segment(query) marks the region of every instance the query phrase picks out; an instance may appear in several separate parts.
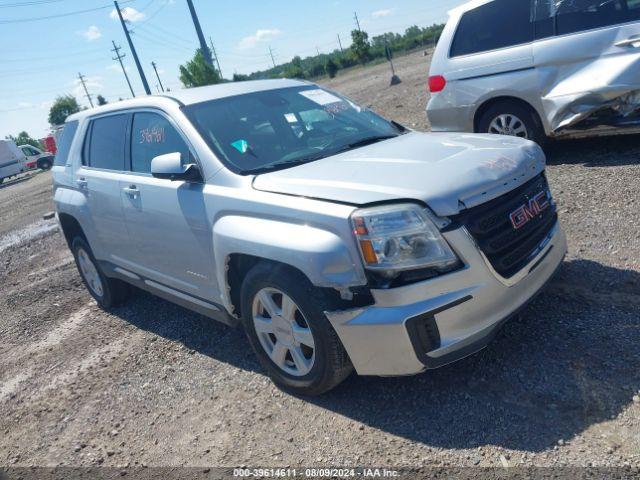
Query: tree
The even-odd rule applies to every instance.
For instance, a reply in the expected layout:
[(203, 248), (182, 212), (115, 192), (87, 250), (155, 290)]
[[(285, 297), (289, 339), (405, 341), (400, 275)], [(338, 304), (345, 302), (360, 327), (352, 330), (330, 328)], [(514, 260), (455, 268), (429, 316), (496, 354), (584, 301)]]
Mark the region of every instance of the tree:
[(96, 98), (99, 106), (105, 105), (108, 103), (106, 99), (100, 94), (98, 94)]
[(328, 57), (325, 63), (325, 71), (330, 78), (335, 78), (336, 75), (338, 70), (338, 66), (334, 60), (330, 57)]
[(295, 56), (286, 68), (283, 74), (284, 78), (294, 78), (301, 79), (305, 78), (304, 71), (302, 65), (302, 60), (299, 56)]
[(69, 115), (79, 112), (80, 108), (76, 98), (71, 95), (57, 97), (50, 110), (48, 119), (50, 124), (54, 126), (63, 124)]
[(242, 74), (234, 73), (233, 77), (233, 81), (236, 82), (240, 82), (249, 80), (249, 76), (244, 74)]
[(370, 58), (370, 46), (367, 33), (363, 31), (359, 30), (354, 30), (351, 34), (352, 38), (352, 42), (351, 51), (356, 60), (362, 64), (365, 64)]
[(15, 137), (12, 135), (5, 137), (8, 140), (12, 140), (15, 144), (20, 146), (23, 145), (30, 145), (42, 149), (42, 145), (39, 141), (32, 138), (26, 131), (22, 131)]
[(180, 65), (180, 79), (184, 86), (188, 88), (217, 84), (221, 82), (221, 79), (218, 73), (211, 65), (207, 63), (201, 49), (198, 49), (195, 54), (192, 60), (188, 61), (185, 65)]

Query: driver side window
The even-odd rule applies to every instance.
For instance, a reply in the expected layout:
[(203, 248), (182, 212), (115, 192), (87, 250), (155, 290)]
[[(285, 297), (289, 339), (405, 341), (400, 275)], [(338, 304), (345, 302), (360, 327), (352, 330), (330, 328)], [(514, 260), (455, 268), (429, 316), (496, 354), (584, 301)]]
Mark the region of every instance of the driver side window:
[(141, 173), (151, 173), (151, 160), (157, 156), (177, 152), (182, 153), (183, 163), (189, 163), (190, 153), (189, 148), (181, 136), (168, 120), (160, 114), (146, 112), (134, 113), (131, 137), (131, 171)]

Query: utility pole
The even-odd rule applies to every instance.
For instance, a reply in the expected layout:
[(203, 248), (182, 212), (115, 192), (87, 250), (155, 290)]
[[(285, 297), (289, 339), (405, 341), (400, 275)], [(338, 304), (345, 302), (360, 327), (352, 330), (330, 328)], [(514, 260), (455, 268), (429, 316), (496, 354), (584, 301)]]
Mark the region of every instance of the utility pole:
[(337, 38), (338, 36), (338, 41), (341, 52), (342, 53), (344, 53), (343, 47), (341, 41), (340, 35), (338, 33)]
[(223, 76), (219, 62), (219, 61), (216, 50), (212, 40), (210, 36), (210, 40), (211, 48), (216, 64), (217, 64), (218, 72), (220, 76), (221, 79)]
[(316, 45), (317, 55), (320, 56), (320, 52), (318, 47)]
[(163, 85), (159, 76), (156, 64), (153, 60), (151, 63), (151, 66), (152, 64), (154, 70), (159, 84), (162, 91), (163, 92), (165, 92)]
[(275, 67), (276, 69), (276, 65), (272, 48), (269, 45), (269, 53), (271, 57), (274, 69)]
[(131, 92), (133, 98), (135, 98), (135, 94), (129, 79), (128, 75), (124, 66), (122, 60), (127, 54), (120, 54), (121, 46), (116, 46), (115, 41), (112, 42), (114, 48), (110, 51), (115, 52), (116, 57), (111, 59), (119, 61), (121, 67), (126, 80)]
[(145, 75), (141, 65), (136, 51), (130, 36), (130, 33), (123, 18), (118, 2), (114, 0), (114, 4), (128, 43), (139, 73), (144, 89), (147, 95), (151, 95), (151, 91)]
[(359, 21), (357, 14), (357, 12), (354, 12), (354, 18), (356, 22), (357, 28), (358, 31), (361, 32), (361, 29)]
[(196, 31), (200, 45), (202, 51), (206, 62), (211, 66), (215, 68), (211, 56), (211, 52), (208, 47), (205, 40), (192, 0), (187, 0), (188, 5)]
[(95, 108), (90, 94), (89, 93), (85, 83), (85, 79), (83, 75), (80, 73), (78, 73), (78, 77), (84, 89), (87, 98), (90, 104), (91, 108)]
[(396, 75), (392, 59), (393, 56), (392, 51), (388, 43), (386, 35), (384, 38), (385, 54), (390, 64), (392, 75), (390, 82), (391, 87), (392, 86), (400, 84), (401, 82), (400, 78)]

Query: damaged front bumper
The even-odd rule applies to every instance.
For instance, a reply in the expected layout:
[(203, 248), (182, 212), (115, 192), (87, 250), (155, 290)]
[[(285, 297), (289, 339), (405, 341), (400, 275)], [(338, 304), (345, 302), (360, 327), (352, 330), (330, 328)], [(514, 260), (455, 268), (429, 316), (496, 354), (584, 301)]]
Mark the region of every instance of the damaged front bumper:
[(362, 375), (397, 376), (417, 374), (427, 369), (437, 368), (477, 352), (489, 343), (501, 325), (527, 304), (547, 284), (559, 267), (567, 251), (566, 238), (558, 222), (554, 228), (544, 249), (517, 275), (508, 281), (497, 274), (464, 228), (445, 234), (448, 241), (455, 246), (466, 267), (456, 272), (408, 286), (385, 290), (372, 290), (374, 305), (345, 311), (325, 313), (343, 343), (358, 374)]

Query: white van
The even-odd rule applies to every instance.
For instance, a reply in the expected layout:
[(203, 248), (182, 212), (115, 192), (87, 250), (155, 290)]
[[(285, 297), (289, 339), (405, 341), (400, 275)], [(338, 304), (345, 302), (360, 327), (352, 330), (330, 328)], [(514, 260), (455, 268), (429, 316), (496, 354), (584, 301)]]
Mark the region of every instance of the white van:
[(439, 42), (432, 61), (429, 81), (432, 97), (427, 109), (433, 131), (459, 131), (513, 135), (541, 142), (548, 137), (581, 136), (636, 130), (640, 123), (640, 0), (474, 0), (453, 10)]
[(0, 140), (0, 183), (4, 182), (4, 179), (16, 176), (27, 169), (27, 159), (21, 150), (16, 145), (13, 141), (7, 140)]

